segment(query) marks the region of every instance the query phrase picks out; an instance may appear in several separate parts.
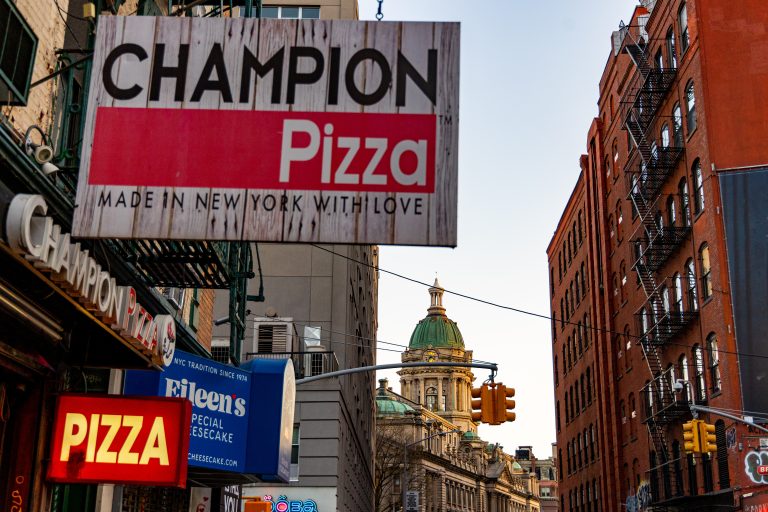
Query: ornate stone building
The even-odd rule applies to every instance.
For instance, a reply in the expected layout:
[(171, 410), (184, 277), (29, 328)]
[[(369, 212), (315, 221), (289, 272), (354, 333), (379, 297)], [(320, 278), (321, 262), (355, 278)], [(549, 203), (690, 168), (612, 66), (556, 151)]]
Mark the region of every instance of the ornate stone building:
[[(505, 453), (502, 446), (482, 440), (477, 434), (477, 425), (471, 419), (470, 397), (474, 376), (469, 368), (446, 367), (442, 368), (408, 368), (400, 371), (402, 395), (393, 392), (385, 379), (380, 381), (376, 397), (377, 419), (375, 499), (377, 512), (402, 510), (403, 484), (412, 498), (418, 493), (418, 499), (409, 503), (408, 511), (431, 512), (475, 511), (480, 512), (540, 512), (539, 485), (535, 474), (525, 471), (510, 454)], [(472, 360), (472, 352), (465, 349), (463, 337), (456, 324), (446, 316), (442, 303), (443, 289), (437, 281), (429, 290), (431, 300), (427, 317), (420, 321), (412, 334), (408, 350), (402, 354), (402, 362), (468, 362)]]

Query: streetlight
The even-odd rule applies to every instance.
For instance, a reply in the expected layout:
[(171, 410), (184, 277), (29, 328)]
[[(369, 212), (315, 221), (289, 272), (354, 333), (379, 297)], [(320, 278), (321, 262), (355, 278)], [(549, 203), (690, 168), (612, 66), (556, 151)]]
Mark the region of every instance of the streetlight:
[(402, 511), (405, 512), (406, 508), (406, 495), (408, 487), (407, 458), (408, 448), (438, 436), (444, 436), (451, 433), (458, 433), (463, 432), (457, 428), (448, 431), (438, 432), (419, 440), (404, 445), (402, 481), (402, 494), (401, 498), (402, 502)]

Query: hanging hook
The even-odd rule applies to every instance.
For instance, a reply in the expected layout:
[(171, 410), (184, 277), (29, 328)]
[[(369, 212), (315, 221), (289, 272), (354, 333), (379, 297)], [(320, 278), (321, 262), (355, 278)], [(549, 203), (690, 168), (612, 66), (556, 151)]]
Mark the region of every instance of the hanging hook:
[(376, 15), (376, 19), (379, 21), (383, 20), (384, 16), (383, 11), (383, 0), (377, 0), (378, 2), (378, 11)]

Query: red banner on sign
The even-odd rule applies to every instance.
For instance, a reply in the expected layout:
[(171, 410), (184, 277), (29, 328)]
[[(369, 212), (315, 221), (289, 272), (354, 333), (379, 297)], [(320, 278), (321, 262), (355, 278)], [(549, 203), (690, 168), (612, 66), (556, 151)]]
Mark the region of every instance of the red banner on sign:
[(191, 404), (187, 399), (104, 396), (66, 394), (59, 397), (53, 431), (51, 458), (48, 476), (51, 481), (69, 483), (111, 483), (185, 487), (191, 415)]
[(435, 190), (436, 115), (427, 114), (393, 114), (177, 109), (98, 107), (89, 180), (90, 185), (250, 189), (267, 189), (431, 193)]

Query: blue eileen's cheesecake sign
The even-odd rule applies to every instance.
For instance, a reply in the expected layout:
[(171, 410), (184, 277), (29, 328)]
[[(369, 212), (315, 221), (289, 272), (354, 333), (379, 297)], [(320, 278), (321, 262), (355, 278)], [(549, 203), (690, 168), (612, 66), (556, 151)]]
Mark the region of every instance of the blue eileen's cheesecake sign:
[(248, 422), (251, 388), (251, 373), (177, 350), (170, 365), (162, 372), (140, 371), (127, 371), (124, 394), (149, 395), (186, 398), (193, 404), (190, 430), (189, 465), (199, 467), (236, 472), (243, 472), (245, 468), (245, 452), (243, 448), (247, 443)]

